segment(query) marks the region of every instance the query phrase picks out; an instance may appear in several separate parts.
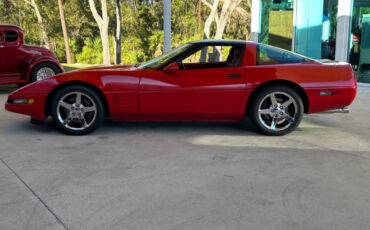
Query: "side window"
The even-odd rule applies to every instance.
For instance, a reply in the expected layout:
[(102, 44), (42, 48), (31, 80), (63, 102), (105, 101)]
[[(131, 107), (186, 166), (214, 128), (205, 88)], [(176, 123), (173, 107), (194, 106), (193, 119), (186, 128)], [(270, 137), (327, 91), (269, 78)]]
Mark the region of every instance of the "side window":
[(198, 68), (214, 68), (229, 67), (233, 67), (240, 66), (242, 62), (243, 46), (204, 46), (191, 54), (182, 60), (182, 63), (187, 67), (194, 67), (191, 69)]
[(18, 33), (15, 31), (5, 31), (4, 36), (5, 43), (6, 42), (16, 42), (18, 39)]
[(201, 49), (199, 50), (182, 60), (182, 61), (184, 64), (195, 63), (205, 63), (207, 59), (201, 60), (202, 49)]
[(272, 47), (262, 45), (258, 45), (257, 48), (257, 54), (256, 65), (267, 65), (282, 64), (299, 63), (308, 62), (308, 59), (305, 58), (288, 51), (283, 50)]

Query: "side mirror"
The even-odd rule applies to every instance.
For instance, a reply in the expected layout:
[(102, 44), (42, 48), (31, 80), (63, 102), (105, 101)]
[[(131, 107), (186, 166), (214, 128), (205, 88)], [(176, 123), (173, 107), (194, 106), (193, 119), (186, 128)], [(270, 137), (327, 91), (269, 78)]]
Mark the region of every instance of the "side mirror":
[(164, 71), (170, 73), (178, 71), (180, 69), (178, 64), (175, 62), (173, 63), (172, 63), (166, 66), (163, 70)]

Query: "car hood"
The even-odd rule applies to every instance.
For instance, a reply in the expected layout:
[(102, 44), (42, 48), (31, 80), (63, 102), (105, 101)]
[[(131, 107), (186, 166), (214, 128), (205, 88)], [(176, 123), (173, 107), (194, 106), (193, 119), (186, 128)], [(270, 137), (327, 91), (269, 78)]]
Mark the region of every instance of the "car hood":
[(117, 90), (115, 86), (130, 85), (134, 84), (135, 85), (139, 78), (143, 75), (146, 70), (138, 69), (131, 65), (120, 65), (118, 66), (102, 66), (83, 69), (67, 72), (60, 74), (32, 83), (17, 90), (13, 92), (10, 96), (13, 97), (21, 97), (24, 95), (46, 95), (50, 93), (53, 89), (61, 84), (72, 82), (79, 82), (85, 84), (89, 84), (94, 86), (98, 88), (104, 88), (109, 91), (113, 91)]
[(102, 71), (117, 70), (128, 71), (132, 71), (136, 70), (135, 65), (131, 64), (124, 64), (120, 65), (108, 65), (102, 66), (104, 65), (98, 66), (90, 67), (78, 70), (75, 71)]
[(27, 45), (23, 45), (23, 48), (31, 52), (37, 53), (39, 55), (43, 55), (50, 56), (56, 59), (57, 59), (57, 56), (51, 51), (45, 48), (39, 46)]
[(70, 72), (68, 72), (51, 77), (48, 79), (54, 79), (60, 81), (78, 80), (82, 80), (87, 81), (92, 79), (101, 78), (104, 76), (140, 76), (144, 71), (144, 70), (136, 68), (135, 66), (130, 64), (131, 65), (120, 65), (100, 66), (90, 67), (82, 69), (78, 69)]

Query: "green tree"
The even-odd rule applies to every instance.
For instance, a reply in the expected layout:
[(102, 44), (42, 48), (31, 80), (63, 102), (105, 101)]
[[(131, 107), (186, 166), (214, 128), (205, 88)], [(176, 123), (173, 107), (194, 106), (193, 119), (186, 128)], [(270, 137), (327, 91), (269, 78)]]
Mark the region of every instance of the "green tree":
[[(123, 63), (132, 63), (143, 62), (161, 54), (163, 50), (163, 0), (121, 0), (120, 4), (122, 20), (119, 27), (122, 35), (121, 57)], [(89, 0), (62, 0), (68, 32), (70, 45), (72, 62), (99, 64), (103, 63), (101, 52), (102, 51), (100, 32), (89, 6)], [(209, 17), (210, 9), (205, 5), (200, 3), (201, 0), (172, 0), (172, 43), (174, 47), (190, 41), (202, 39), (206, 19)], [(14, 24), (23, 27), (25, 42), (32, 45), (44, 45), (42, 31), (34, 8), (23, 0), (0, 0), (0, 24)], [(49, 42), (51, 50), (55, 52), (61, 62), (66, 62), (65, 41), (63, 37), (58, 1), (42, 0), (26, 0), (35, 2), (37, 6), (44, 25), (44, 30)], [(242, 0), (239, 6), (231, 15), (228, 20), (223, 33), (223, 38), (232, 39), (245, 39), (248, 35), (249, 28), (248, 15), (250, 11), (248, 5), (250, 0)], [(114, 49), (114, 33), (118, 28), (115, 22), (117, 0), (107, 0), (107, 16), (109, 20), (108, 26), (110, 61), (116, 60)], [(217, 30), (213, 23), (210, 27), (210, 33), (213, 37)], [(101, 1), (96, 1), (96, 10), (101, 13)]]

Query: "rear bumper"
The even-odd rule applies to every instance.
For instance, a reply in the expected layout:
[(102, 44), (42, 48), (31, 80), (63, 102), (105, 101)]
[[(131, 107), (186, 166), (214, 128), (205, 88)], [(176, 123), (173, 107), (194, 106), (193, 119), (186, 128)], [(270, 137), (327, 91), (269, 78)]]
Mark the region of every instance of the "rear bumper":
[(343, 113), (347, 114), (351, 111), (350, 110), (348, 107), (345, 107), (341, 108), (331, 110), (328, 110), (321, 113), (328, 114), (339, 113)]
[[(319, 113), (323, 112), (328, 113), (348, 113), (349, 111), (347, 107), (352, 103), (355, 98), (357, 90), (357, 85), (350, 87), (342, 87), (324, 88), (306, 89), (308, 97), (309, 103), (309, 114), (314, 113)], [(325, 93), (330, 92), (330, 95)]]

